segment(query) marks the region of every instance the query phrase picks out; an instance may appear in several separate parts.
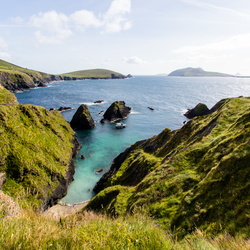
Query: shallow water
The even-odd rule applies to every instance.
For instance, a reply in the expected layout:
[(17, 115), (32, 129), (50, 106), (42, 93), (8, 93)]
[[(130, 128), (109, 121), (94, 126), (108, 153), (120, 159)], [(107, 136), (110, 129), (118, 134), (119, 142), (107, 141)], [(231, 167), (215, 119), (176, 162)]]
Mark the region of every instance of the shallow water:
[[(246, 78), (219, 78), (215, 77), (205, 78), (192, 78), (157, 76), (137, 76), (132, 78), (121, 80), (92, 80), (56, 82), (52, 84), (47, 88), (39, 88), (20, 93), (16, 93), (19, 103), (24, 104), (28, 103), (43, 106), (47, 108), (58, 108), (61, 106), (71, 106), (73, 110), (62, 112), (65, 118), (70, 121), (74, 113), (81, 103), (87, 104), (93, 118), (96, 122), (96, 129), (82, 132), (77, 132), (82, 147), (75, 161), (77, 166), (73, 181), (69, 188), (67, 196), (61, 201), (70, 204), (79, 203), (90, 199), (93, 195), (92, 191), (95, 184), (106, 170), (107, 171), (115, 157), (136, 141), (148, 138), (161, 132), (164, 128), (168, 127), (172, 129), (176, 129), (181, 127), (186, 119), (183, 115), (187, 108), (193, 108), (197, 103), (202, 102), (206, 104), (210, 108), (217, 102), (223, 98), (242, 96), (250, 96), (250, 79)], [(115, 100), (124, 100), (127, 106), (131, 107), (132, 111), (128, 118), (123, 121), (129, 126), (124, 129), (116, 129), (114, 123), (101, 124), (100, 121), (103, 115), (99, 114), (102, 110), (106, 110)], [(99, 169), (105, 169), (100, 175), (94, 172)], [(104, 103), (98, 104), (93, 103), (98, 100), (104, 100)], [(86, 157), (83, 161), (80, 157), (82, 154)], [(147, 107), (154, 107), (153, 111)]]

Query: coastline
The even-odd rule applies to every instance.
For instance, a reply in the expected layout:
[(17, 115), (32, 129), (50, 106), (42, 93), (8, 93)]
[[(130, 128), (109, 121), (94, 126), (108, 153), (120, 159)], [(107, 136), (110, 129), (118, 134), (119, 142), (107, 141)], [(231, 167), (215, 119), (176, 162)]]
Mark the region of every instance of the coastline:
[(74, 179), (73, 177), (75, 172), (75, 164), (74, 160), (76, 157), (81, 147), (81, 146), (76, 135), (74, 135), (74, 137), (72, 140), (73, 149), (72, 150), (71, 158), (68, 165), (68, 169), (66, 174), (66, 178), (63, 178), (60, 183), (58, 187), (54, 190), (53, 194), (44, 201), (41, 206), (41, 210), (44, 211), (57, 204), (59, 200), (63, 198), (67, 193), (68, 188), (70, 184)]

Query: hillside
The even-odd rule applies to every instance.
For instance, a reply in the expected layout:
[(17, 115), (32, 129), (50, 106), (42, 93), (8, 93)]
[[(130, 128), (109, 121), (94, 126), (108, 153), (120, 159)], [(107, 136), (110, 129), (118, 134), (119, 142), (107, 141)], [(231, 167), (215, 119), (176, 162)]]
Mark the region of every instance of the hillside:
[(26, 89), (33, 88), (37, 86), (44, 86), (44, 84), (52, 81), (65, 80), (70, 80), (91, 79), (121, 79), (126, 77), (119, 73), (112, 71), (104, 69), (83, 70), (57, 75), (49, 74), (37, 71), (24, 68), (10, 63), (0, 59), (0, 85), (11, 91), (16, 91)]
[[(41, 207), (46, 208), (54, 203), (65, 195), (68, 185), (73, 180), (74, 165), (72, 160), (79, 146), (73, 131), (68, 123), (58, 111), (49, 111), (42, 107), (31, 105), (19, 105), (10, 92), (0, 87), (0, 101), (6, 104), (0, 104), (0, 132), (1, 136), (0, 145), (0, 172), (6, 174), (7, 179), (3, 187), (4, 192), (14, 198), (19, 200), (22, 206), (31, 206), (37, 209)], [(8, 94), (11, 98), (7, 98)]]
[(187, 67), (189, 68), (179, 69), (174, 71), (169, 74), (168, 76), (174, 76), (191, 77), (231, 77), (234, 75), (224, 74), (225, 73), (212, 72), (206, 71), (201, 68), (197, 68)]
[(45, 83), (56, 80), (62, 79), (58, 76), (53, 75), (37, 71), (24, 68), (21, 67), (10, 63), (0, 59), (0, 84), (9, 90), (13, 91), (31, 88), (33, 88), (40, 84), (42, 85)]
[[(110, 186), (96, 196), (88, 207), (89, 212), (84, 211), (68, 217), (55, 218), (45, 212), (38, 213), (38, 209), (46, 209), (55, 203), (64, 195), (72, 178), (74, 167), (72, 160), (79, 147), (74, 133), (59, 112), (32, 105), (18, 105), (15, 96), (0, 86), (0, 219), (0, 249), (7, 249), (180, 249), (249, 249), (248, 236), (249, 214), (249, 171), (249, 116), (249, 98), (240, 98), (223, 100), (216, 106), (219, 110), (205, 117), (196, 118), (177, 131), (166, 129), (158, 136), (136, 143), (115, 159), (110, 173), (114, 173), (113, 178), (107, 178), (100, 182), (97, 189)], [(174, 228), (182, 235), (195, 230), (195, 232), (182, 239), (174, 234)], [(231, 233), (238, 233), (234, 238), (226, 233), (215, 235), (224, 229)], [(193, 229), (193, 221), (206, 231)], [(103, 212), (105, 215), (93, 213), (93, 211)], [(207, 232), (213, 232), (212, 238), (208, 236)], [(171, 232), (168, 224), (172, 225)], [(205, 227), (207, 222), (210, 228)]]
[(104, 175), (95, 188), (97, 194), (88, 205), (87, 209), (105, 213), (115, 216), (130, 214), (142, 213), (156, 219), (166, 230), (170, 226), (173, 233), (182, 236), (192, 232), (198, 228), (206, 232), (215, 235), (225, 231), (233, 235), (238, 233), (250, 237), (249, 232), (250, 164), (250, 98), (240, 98), (224, 99), (215, 105), (214, 112), (208, 115), (194, 118), (178, 130), (173, 131), (166, 129), (159, 134), (147, 140), (137, 142), (116, 158), (113, 163), (109, 172)]
[(125, 78), (125, 76), (117, 72), (112, 71), (104, 69), (93, 69), (89, 70), (83, 70), (77, 71), (61, 74), (64, 77), (74, 78), (81, 79), (97, 79), (101, 78), (108, 79), (113, 78), (111, 79), (120, 78)]

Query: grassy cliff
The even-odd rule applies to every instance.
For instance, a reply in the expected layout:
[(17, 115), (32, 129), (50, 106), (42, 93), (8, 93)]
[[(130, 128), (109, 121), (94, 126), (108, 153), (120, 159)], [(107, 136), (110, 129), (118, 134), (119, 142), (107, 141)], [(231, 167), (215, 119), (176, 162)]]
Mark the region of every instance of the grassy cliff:
[(6, 89), (2, 86), (0, 84), (0, 104), (18, 104), (17, 100), (14, 94), (11, 93)]
[[(49, 111), (42, 107), (31, 105), (22, 105), (10, 104), (0, 104), (0, 133), (1, 137), (0, 144), (0, 171), (6, 173), (7, 180), (3, 187), (3, 191), (12, 197), (18, 198), (23, 205), (32, 206), (37, 209), (43, 204), (45, 208), (53, 203), (57, 199), (62, 197), (65, 193), (69, 182), (72, 181), (74, 170), (72, 159), (74, 148), (75, 135), (73, 131), (60, 113), (56, 111)], [(0, 96), (6, 96), (7, 90), (0, 88)]]
[(0, 59), (0, 84), (9, 90), (13, 91), (32, 88), (36, 87), (37, 85), (46, 83), (57, 80), (67, 80), (90, 79), (121, 79), (126, 77), (118, 72), (110, 71), (112, 70), (100, 69), (84, 70), (76, 71), (58, 75), (49, 74), (21, 67), (10, 63)]
[(12, 91), (22, 89), (33, 88), (38, 84), (42, 84), (57, 79), (57, 76), (37, 71), (24, 68), (10, 63), (0, 59), (0, 84), (6, 88)]
[(249, 236), (249, 232), (250, 166), (250, 98), (239, 98), (225, 99), (217, 103), (212, 114), (195, 118), (184, 125), (181, 129), (173, 131), (166, 129), (150, 139), (138, 142), (129, 148), (115, 159), (110, 171), (100, 180), (96, 187), (97, 194), (89, 204), (87, 208), (99, 212), (104, 212), (116, 216), (137, 213), (143, 213), (156, 219), (166, 229), (171, 228), (172, 232), (182, 236), (192, 232), (198, 228), (212, 234), (227, 232), (233, 235), (239, 233), (245, 236)]

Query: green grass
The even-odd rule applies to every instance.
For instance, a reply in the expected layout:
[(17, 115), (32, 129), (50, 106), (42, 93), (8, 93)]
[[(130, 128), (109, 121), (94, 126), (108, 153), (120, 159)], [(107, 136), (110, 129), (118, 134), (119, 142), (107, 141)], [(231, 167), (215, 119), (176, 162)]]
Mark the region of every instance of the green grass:
[(1, 172), (7, 173), (7, 180), (3, 187), (4, 191), (13, 197), (15, 197), (21, 194), (23, 201), (37, 208), (41, 205), (42, 201), (49, 197), (59, 184), (61, 180), (66, 179), (66, 175), (71, 158), (73, 145), (72, 144), (74, 133), (73, 131), (60, 113), (56, 111), (49, 111), (41, 107), (30, 105), (0, 105), (0, 132), (1, 136), (0, 145), (0, 160)]
[(158, 250), (171, 249), (202, 249), (206, 250), (227, 249), (233, 250), (244, 249), (249, 249), (249, 241), (241, 238), (233, 238), (226, 234), (214, 238), (208, 237), (200, 230), (180, 241), (171, 234), (162, 230), (156, 222), (149, 218), (139, 215), (131, 216), (124, 218), (111, 219), (105, 216), (92, 213), (86, 213), (82, 215), (76, 215), (57, 221), (50, 218), (35, 214), (31, 211), (27, 211), (18, 217), (2, 217), (0, 225), (0, 248), (3, 249), (108, 249), (112, 250), (119, 249), (154, 249)]
[(16, 98), (14, 94), (11, 93), (6, 89), (0, 85), (0, 104), (16, 104), (18, 103)]
[(171, 225), (172, 232), (180, 237), (193, 232), (198, 228), (209, 234), (219, 234), (225, 231), (233, 235), (240, 234), (249, 238), (249, 216), (250, 182), (249, 178), (250, 172), (249, 166), (250, 158), (250, 98), (243, 98), (224, 99), (217, 111), (209, 115), (195, 118), (176, 131), (165, 130), (157, 136), (140, 143), (134, 145), (127, 151), (125, 159), (121, 161), (122, 156), (115, 161), (112, 169), (113, 173), (102, 186), (107, 187), (102, 191), (89, 203), (88, 208), (97, 211), (107, 210), (113, 215), (116, 210), (116, 204), (123, 197), (122, 187), (130, 191), (122, 203), (124, 208), (119, 207), (119, 211), (125, 211), (125, 214), (138, 213), (143, 213), (154, 218), (166, 229)]
[(117, 72), (112, 71), (104, 69), (91, 69), (89, 70), (84, 70), (76, 71), (62, 74), (60, 75), (65, 76), (79, 78), (111, 78), (111, 77), (113, 73), (116, 77), (120, 76), (124, 76), (123, 75)]

